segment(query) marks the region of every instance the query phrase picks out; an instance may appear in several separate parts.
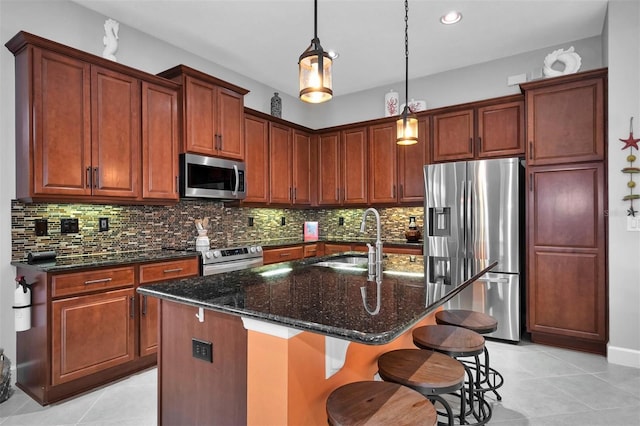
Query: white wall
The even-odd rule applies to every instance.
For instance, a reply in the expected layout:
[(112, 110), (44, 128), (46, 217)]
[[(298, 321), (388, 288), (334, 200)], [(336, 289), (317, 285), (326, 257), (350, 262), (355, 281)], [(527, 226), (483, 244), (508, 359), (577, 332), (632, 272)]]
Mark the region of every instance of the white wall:
[[(631, 354), (631, 364), (639, 366), (640, 343), (638, 333), (640, 301), (638, 297), (640, 266), (638, 254), (640, 243), (639, 234), (631, 235), (619, 227), (627, 205), (620, 202), (626, 182), (619, 171), (620, 147), (614, 143), (620, 137), (626, 137), (629, 116), (634, 114), (640, 136), (640, 119), (638, 115), (638, 83), (639, 67), (637, 55), (632, 65), (628, 65), (627, 47), (631, 38), (632, 49), (638, 50), (638, 3), (631, 1), (617, 1), (609, 18), (607, 46), (609, 52), (610, 80), (609, 106), (610, 110), (610, 157), (617, 162), (610, 169), (610, 300), (611, 350), (617, 353)], [(541, 66), (544, 56), (555, 48), (574, 46), (583, 59), (583, 70), (602, 67), (602, 47), (600, 37), (576, 41), (488, 63), (410, 81), (410, 97), (425, 99), (430, 108), (515, 93), (519, 89), (506, 86), (506, 76), (529, 72)], [(0, 347), (4, 347), (8, 356), (15, 361), (15, 337), (12, 308), (15, 269), (9, 265), (11, 242), (10, 200), (15, 196), (14, 65), (13, 55), (5, 48), (0, 48), (0, 182), (4, 183), (0, 188), (0, 260), (0, 276), (4, 282), (0, 287)], [(19, 31), (24, 30), (49, 39), (99, 55), (102, 51), (103, 24), (106, 17), (67, 1), (24, 1), (0, 0), (0, 40), (3, 44)], [(121, 42), (117, 54), (119, 62), (152, 73), (183, 63), (250, 90), (245, 102), (248, 107), (268, 112), (270, 98), (275, 90), (133, 29), (120, 25)], [(381, 117), (384, 94), (391, 88), (383, 87), (343, 97), (337, 96), (327, 104), (307, 105), (283, 94), (283, 118), (313, 128), (318, 128)], [(611, 361), (629, 364), (625, 358), (610, 356)], [(626, 90), (635, 83), (635, 96)], [(404, 86), (402, 81), (393, 87), (398, 90)], [(625, 109), (614, 117), (611, 112)]]
[[(608, 347), (608, 358), (611, 363), (640, 367), (640, 232), (630, 232), (626, 230), (626, 211), (630, 206), (629, 202), (622, 201), (623, 196), (629, 194), (627, 186), (628, 176), (619, 171), (629, 165), (625, 158), (632, 152), (629, 148), (622, 151), (623, 144), (618, 139), (626, 139), (629, 135), (629, 118), (634, 117), (634, 137), (640, 139), (640, 3), (634, 0), (614, 0), (609, 3), (605, 53), (606, 51), (609, 70), (608, 87), (609, 130), (608, 137), (609, 144), (608, 151), (608, 177), (609, 199), (608, 203), (609, 259), (609, 317), (610, 339)], [(640, 153), (634, 149), (637, 159), (634, 165), (638, 166), (640, 162)], [(640, 204), (637, 200), (634, 204), (635, 210), (640, 210)]]

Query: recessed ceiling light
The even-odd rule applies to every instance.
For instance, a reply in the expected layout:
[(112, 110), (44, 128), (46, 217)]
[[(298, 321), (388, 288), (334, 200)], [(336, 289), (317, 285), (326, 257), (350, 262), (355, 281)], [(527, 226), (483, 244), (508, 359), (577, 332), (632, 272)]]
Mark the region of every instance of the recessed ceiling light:
[(332, 60), (336, 59), (340, 56), (338, 52), (334, 50), (328, 50), (327, 53)]
[(455, 11), (451, 11), (444, 15), (440, 18), (440, 22), (443, 24), (448, 25), (454, 24), (460, 21), (462, 17), (462, 13)]

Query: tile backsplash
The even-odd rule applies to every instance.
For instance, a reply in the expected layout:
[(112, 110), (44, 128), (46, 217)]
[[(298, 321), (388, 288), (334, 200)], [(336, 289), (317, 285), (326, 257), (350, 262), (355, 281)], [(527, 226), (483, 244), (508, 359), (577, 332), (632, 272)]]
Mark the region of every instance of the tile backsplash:
[[(219, 201), (197, 200), (182, 200), (174, 206), (137, 206), (115, 205), (24, 203), (13, 200), (12, 205), (12, 260), (24, 260), (29, 252), (55, 250), (58, 256), (66, 256), (128, 251), (160, 249), (164, 247), (193, 248), (197, 236), (194, 219), (209, 218), (209, 237), (213, 248), (255, 243), (266, 245), (301, 241), (304, 221), (315, 221), (319, 222), (319, 235), (321, 239), (340, 240), (375, 240), (375, 222), (372, 217), (368, 217), (365, 233), (360, 233), (360, 223), (364, 209), (291, 209), (228, 207)], [(403, 242), (410, 216), (415, 216), (419, 229), (423, 228), (423, 207), (379, 208), (384, 242)], [(61, 233), (60, 219), (78, 218), (79, 233)], [(35, 219), (47, 219), (48, 231), (47, 236), (36, 236)], [(100, 218), (108, 218), (109, 230), (99, 231)]]

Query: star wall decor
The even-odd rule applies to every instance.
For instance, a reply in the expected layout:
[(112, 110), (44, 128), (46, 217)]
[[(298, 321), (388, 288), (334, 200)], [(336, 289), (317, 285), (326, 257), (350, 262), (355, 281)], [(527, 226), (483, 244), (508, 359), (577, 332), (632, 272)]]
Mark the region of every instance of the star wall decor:
[(630, 194), (623, 197), (623, 201), (630, 201), (630, 207), (627, 211), (627, 215), (634, 217), (638, 211), (634, 209), (633, 202), (635, 200), (640, 199), (640, 194), (634, 194), (634, 188), (637, 186), (633, 179), (634, 175), (640, 173), (640, 168), (632, 166), (637, 157), (633, 153), (633, 148), (638, 149), (638, 143), (640, 140), (633, 137), (633, 117), (630, 118), (630, 133), (628, 139), (618, 139), (625, 144), (622, 150), (629, 148), (631, 152), (626, 159), (629, 163), (629, 167), (626, 167), (621, 170), (624, 173), (629, 175), (629, 181), (627, 182), (627, 186), (630, 190)]

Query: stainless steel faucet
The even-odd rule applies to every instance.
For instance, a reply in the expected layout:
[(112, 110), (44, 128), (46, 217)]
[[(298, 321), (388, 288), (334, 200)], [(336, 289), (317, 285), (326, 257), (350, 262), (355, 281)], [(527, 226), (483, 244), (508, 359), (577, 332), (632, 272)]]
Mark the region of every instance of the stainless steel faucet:
[(378, 212), (375, 208), (369, 208), (364, 211), (360, 228), (360, 232), (365, 232), (366, 219), (369, 213), (373, 213), (376, 218), (377, 233), (375, 245), (375, 250), (371, 245), (367, 243), (368, 251), (368, 280), (371, 281), (376, 280), (376, 282), (381, 282), (382, 278), (382, 268), (383, 248), (383, 244), (381, 240), (381, 227), (380, 216)]

